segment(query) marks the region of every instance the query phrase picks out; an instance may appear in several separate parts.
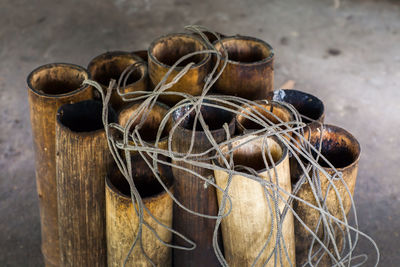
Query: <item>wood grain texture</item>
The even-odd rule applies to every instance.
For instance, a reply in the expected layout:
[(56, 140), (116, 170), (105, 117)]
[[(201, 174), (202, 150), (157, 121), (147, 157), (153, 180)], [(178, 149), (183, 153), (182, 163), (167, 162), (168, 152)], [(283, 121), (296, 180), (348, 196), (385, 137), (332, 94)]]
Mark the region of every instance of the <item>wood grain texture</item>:
[[(214, 253), (212, 242), (212, 238), (216, 220), (204, 218), (190, 214), (174, 204), (174, 229), (184, 235), (197, 244), (196, 249), (189, 251), (174, 249), (174, 266), (219, 266), (219, 263)], [(173, 172), (175, 181), (175, 196), (185, 207), (196, 212), (209, 215), (217, 215), (218, 210), (215, 189), (213, 186), (205, 187), (205, 182), (194, 175), (186, 171), (173, 168)], [(213, 137), (218, 144), (226, 139), (226, 132), (222, 127), (223, 123), (228, 123), (230, 134), (234, 133), (235, 121), (233, 115), (216, 108), (206, 108), (202, 106), (202, 113), (207, 124), (213, 126), (210, 130)], [(192, 134), (192, 126), (194, 114), (192, 114), (178, 126), (172, 137), (172, 147), (173, 151), (186, 153), (190, 146)], [(205, 151), (212, 146), (202, 130), (197, 128), (194, 139), (194, 144), (192, 153), (200, 153)], [(173, 163), (193, 171), (202, 176), (207, 177), (214, 175), (212, 170), (199, 167), (180, 161), (173, 161)], [(175, 112), (173, 116), (175, 121), (186, 113), (183, 109)], [(189, 246), (184, 241), (179, 238), (175, 238), (174, 243), (183, 246)], [(196, 157), (196, 161), (210, 162), (201, 157)]]
[[(235, 267), (252, 265), (268, 240), (268, 236), (272, 231), (272, 236), (262, 254), (254, 266), (286, 266), (295, 265), (295, 246), (293, 214), (288, 211), (282, 221), (281, 238), (277, 241), (277, 226), (276, 209), (274, 205), (274, 199), (278, 199), (278, 195), (265, 197), (264, 187), (257, 182), (241, 175), (234, 175), (228, 191), (232, 201), (232, 212), (222, 220), (221, 224), (225, 255), (228, 265)], [(271, 178), (269, 176), (262, 157), (262, 139), (256, 139), (234, 150), (233, 155), (234, 164), (243, 165), (255, 169), (260, 177), (277, 185), (286, 192), (291, 193), (291, 186), (288, 153), (284, 145), (275, 138), (269, 137), (267, 141), (269, 150), (276, 165), (276, 173), (270, 167)], [(216, 181), (221, 188), (226, 189), (229, 176), (228, 172), (220, 170), (214, 170)], [(250, 136), (232, 143), (234, 149), (255, 136)], [(282, 215), (285, 205), (281, 199), (278, 204), (280, 214)], [(222, 191), (217, 191), (218, 201), (220, 206), (223, 196)], [(288, 195), (280, 191), (279, 196), (287, 201)], [(278, 251), (275, 259), (274, 255), (268, 260), (275, 247)], [(230, 149), (225, 146), (221, 150), (226, 152)], [(280, 253), (276, 243), (280, 244), (281, 248)], [(225, 212), (229, 210), (229, 204), (226, 205)], [(284, 250), (283, 243), (286, 247), (287, 255)], [(267, 189), (272, 194), (274, 190)], [(219, 166), (222, 162), (216, 162)], [(273, 222), (271, 216), (274, 216)]]
[[(240, 36), (234, 36), (232, 37), (224, 37), (221, 41), (228, 53), (228, 62), (223, 72), (214, 85), (215, 92), (222, 94), (238, 96), (244, 98), (252, 100), (259, 100), (266, 99), (269, 92), (274, 91), (274, 53), (272, 47), (263, 41), (252, 37)], [(214, 46), (219, 52), (224, 53), (220, 42), (215, 41)], [(220, 71), (222, 62), (217, 70)], [(217, 59), (214, 55), (214, 61)]]
[[(109, 267), (116, 267), (123, 266), (125, 260), (137, 234), (138, 234), (139, 218), (134, 210), (131, 198), (129, 185), (118, 169), (114, 170), (106, 177), (106, 215), (107, 237), (107, 259)], [(155, 218), (168, 227), (172, 228), (172, 200), (167, 193), (160, 188), (157, 184), (141, 184), (140, 180), (135, 182), (139, 188), (139, 192), (143, 198), (143, 203)], [(162, 244), (150, 230), (145, 226), (143, 226), (141, 242), (144, 250), (156, 266), (171, 266), (172, 262), (172, 249)], [(126, 266), (152, 266), (142, 253), (139, 242), (137, 243), (128, 260)], [(167, 230), (158, 224), (145, 212), (144, 219), (163, 241), (171, 244), (172, 234)], [(134, 164), (135, 168), (134, 172), (139, 169)], [(147, 177), (156, 182), (153, 177)], [(172, 183), (170, 183), (170, 190), (172, 190)], [(151, 173), (149, 171), (146, 175)]]
[(56, 171), (55, 160), (55, 123), (57, 110), (62, 104), (77, 102), (83, 100), (93, 98), (93, 89), (89, 86), (81, 86), (82, 81), (90, 76), (84, 68), (75, 65), (58, 63), (45, 65), (38, 68), (31, 72), (27, 79), (28, 85), (28, 96), (30, 107), (30, 115), (35, 156), (36, 182), (39, 199), (42, 239), (42, 251), (46, 266), (59, 266), (60, 262), (59, 247), (57, 204)]
[[(148, 61), (149, 75), (152, 87), (153, 89), (162, 80), (166, 73), (170, 70), (172, 65), (183, 56), (196, 51), (206, 50), (206, 46), (203, 41), (192, 35), (188, 34), (171, 34), (169, 35), (163, 36), (153, 41), (148, 50)], [(183, 92), (195, 96), (200, 95), (203, 89), (205, 83), (205, 79), (210, 69), (211, 58), (209, 54), (204, 54), (200, 55), (194, 56), (186, 60), (172, 71), (166, 82), (170, 82), (182, 69), (187, 64), (194, 61), (196, 64), (192, 66), (189, 70), (177, 83), (166, 91), (170, 91)], [(163, 95), (158, 99), (170, 106), (172, 106), (182, 99), (182, 97), (174, 95)]]
[[(352, 206), (351, 199), (346, 187), (347, 187), (352, 196), (354, 193), (358, 169), (358, 163), (360, 155), (360, 146), (357, 140), (350, 133), (343, 129), (332, 125), (323, 125), (325, 129), (321, 132), (319, 124), (314, 123), (309, 126), (304, 133), (305, 139), (310, 137), (310, 141), (318, 150), (320, 139), (322, 137), (321, 152), (343, 176), (346, 186), (340, 179), (333, 179), (333, 183), (338, 191), (340, 197), (342, 201), (345, 215), (341, 210), (339, 198), (326, 176), (322, 171), (318, 170), (320, 181), (322, 197), (326, 199), (326, 205), (328, 210), (332, 215), (341, 220), (348, 214)], [(316, 233), (321, 241), (326, 233), (322, 226), (316, 229), (320, 218), (320, 212), (299, 201), (294, 201), (294, 209), (304, 223)], [(306, 228), (296, 219), (295, 224), (297, 265), (304, 264), (308, 259), (308, 253), (312, 240), (312, 236)], [(308, 182), (305, 182), (297, 194), (298, 197), (317, 207), (316, 199)], [(346, 229), (343, 226), (339, 227), (331, 219), (333, 233), (340, 252), (342, 248), (343, 240), (342, 230)], [(325, 253), (320, 263), (321, 266), (331, 266), (335, 262)], [(329, 175), (334, 175), (334, 170), (326, 166), (324, 162), (320, 161), (320, 164)], [(337, 258), (331, 242), (328, 247), (331, 253)], [(320, 244), (314, 244), (313, 253), (320, 248)], [(299, 175), (302, 173), (299, 169), (294, 171)]]
[[(57, 189), (61, 266), (106, 266), (105, 190), (105, 177), (113, 160), (109, 150), (101, 119), (101, 103), (91, 100), (64, 106), (60, 108), (57, 118), (56, 131), (56, 149)], [(109, 122), (116, 121), (116, 116), (114, 112), (114, 119)]]

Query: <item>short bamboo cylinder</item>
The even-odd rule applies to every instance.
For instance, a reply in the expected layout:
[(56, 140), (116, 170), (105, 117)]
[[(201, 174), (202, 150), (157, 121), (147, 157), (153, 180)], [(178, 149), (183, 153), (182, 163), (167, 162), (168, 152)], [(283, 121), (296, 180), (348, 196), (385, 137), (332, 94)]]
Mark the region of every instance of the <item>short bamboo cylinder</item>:
[(325, 116), (325, 110), (323, 102), (318, 98), (312, 95), (298, 90), (286, 89), (279, 89), (281, 90), (274, 91), (272, 99), (275, 101), (285, 102), (292, 105), (298, 111), (300, 115), (304, 116), (302, 121), (306, 123), (310, 123), (316, 121), (323, 123)]
[[(202, 33), (206, 36), (208, 40), (211, 44), (219, 39), (211, 32), (207, 31), (202, 31)], [(218, 32), (214, 32), (218, 35), (219, 35), (220, 39), (225, 37), (227, 36), (223, 34)], [(196, 36), (197, 36), (197, 37), (202, 39), (201, 35), (196, 32), (192, 34)]]
[[(105, 213), (105, 177), (113, 160), (109, 150), (102, 120), (102, 103), (92, 100), (64, 105), (58, 110), (56, 128), (56, 154), (58, 217), (60, 242), (61, 266), (106, 266), (106, 236)], [(117, 118), (115, 113), (110, 106), (109, 113), (109, 122), (116, 122)]]
[[(227, 192), (232, 201), (232, 209), (230, 214), (222, 220), (221, 224), (225, 255), (228, 264), (233, 267), (246, 266), (291, 266), (295, 266), (295, 245), (293, 215), (289, 208), (281, 222), (281, 238), (277, 240), (278, 235), (277, 226), (276, 209), (274, 205), (274, 199), (282, 199), (289, 200), (289, 195), (279, 191), (279, 197), (265, 196), (264, 188), (261, 184), (242, 175), (233, 175), (229, 188)], [(275, 136), (266, 138), (265, 156), (268, 161), (268, 167), (264, 161), (262, 155), (262, 137), (251, 141), (255, 136), (251, 135), (233, 142), (231, 146), (223, 145), (221, 150), (229, 160), (229, 150), (233, 151), (233, 159), (234, 165), (241, 165), (252, 168), (256, 171), (260, 178), (277, 185), (288, 193), (291, 194), (291, 187), (288, 150)], [(227, 189), (229, 174), (226, 170), (214, 170), (217, 184), (223, 189)], [(217, 189), (218, 204), (222, 205), (223, 193)], [(278, 205), (280, 214), (282, 214), (286, 204), (279, 200)], [(256, 263), (255, 260), (267, 242), (270, 232), (272, 236)], [(268, 155), (268, 150), (276, 166), (276, 174), (273, 168)], [(222, 159), (213, 161), (217, 166), (222, 166)], [(268, 259), (275, 248), (277, 254)], [(228, 212), (229, 206), (228, 201), (225, 207), (225, 213)], [(281, 245), (281, 250), (278, 249), (277, 243)], [(268, 189), (272, 195), (273, 190)], [(271, 216), (275, 218), (273, 223)], [(287, 251), (286, 255), (284, 245)]]
[[(174, 249), (174, 266), (182, 267), (193, 266), (219, 266), (219, 262), (215, 255), (212, 243), (212, 239), (215, 226), (216, 220), (200, 217), (191, 214), (174, 204), (174, 229), (195, 242), (197, 246), (194, 250), (188, 251)], [(213, 186), (205, 186), (205, 181), (187, 171), (172, 167), (175, 181), (175, 196), (180, 203), (189, 209), (196, 212), (208, 215), (216, 216), (218, 212), (216, 192)], [(224, 123), (228, 123), (230, 135), (233, 135), (235, 126), (235, 119), (232, 113), (219, 108), (202, 105), (201, 112), (214, 140), (219, 143), (226, 139), (226, 131), (222, 128)], [(189, 106), (184, 106), (174, 112), (172, 116), (175, 124), (181, 118), (187, 115), (172, 134), (172, 148), (173, 152), (187, 153), (191, 143), (195, 113), (193, 112), (188, 115)], [(201, 153), (212, 147), (211, 143), (206, 136), (198, 121), (195, 129), (192, 153)], [(173, 164), (189, 169), (204, 177), (208, 177), (213, 175), (213, 171), (210, 169), (203, 168), (180, 161), (173, 160)], [(210, 160), (203, 158), (210, 155), (206, 155), (203, 157), (194, 157), (190, 159), (211, 164)], [(189, 246), (182, 240), (176, 237), (175, 244), (183, 246)]]
[[(126, 127), (127, 122), (132, 119), (131, 116), (137, 117), (133, 123), (129, 131), (132, 132), (135, 128), (141, 121), (144, 113), (148, 116), (139, 130), (140, 135), (142, 140), (155, 145), (156, 139), (160, 124), (170, 108), (164, 104), (160, 102), (156, 102), (148, 114), (147, 114), (148, 110), (140, 111), (140, 114), (137, 114), (142, 102), (136, 101), (123, 108), (119, 113), (118, 117), (119, 123), (122, 127)], [(167, 149), (169, 131), (171, 130), (172, 124), (172, 119), (169, 119), (166, 124), (162, 131), (160, 138), (157, 143), (157, 147), (163, 149)]]
[[(108, 267), (116, 267), (123, 266), (135, 238), (138, 233), (139, 223), (139, 218), (134, 210), (131, 198), (130, 187), (126, 179), (116, 167), (106, 178), (106, 209), (107, 231), (107, 245)], [(153, 176), (150, 169), (145, 172), (141, 169), (135, 166), (133, 173), (135, 185), (137, 187), (145, 205), (154, 217), (166, 226), (172, 228), (172, 199)], [(172, 262), (172, 250), (160, 242), (149, 228), (143, 225), (142, 236), (142, 243), (143, 249), (156, 266), (171, 266)], [(140, 243), (137, 243), (127, 261), (126, 266), (152, 266), (150, 262), (146, 259), (140, 248)], [(154, 221), (147, 212), (144, 212), (144, 221), (150, 225), (164, 242), (171, 243), (172, 237), (172, 233)], [(168, 179), (164, 175), (166, 185), (173, 191), (171, 175)]]
[[(360, 155), (360, 146), (355, 137), (345, 130), (339, 127), (331, 125), (324, 125), (321, 127), (319, 123), (314, 123), (305, 129), (304, 136), (318, 151), (321, 138), (321, 154), (340, 172), (346, 185), (338, 178), (333, 178), (333, 183), (337, 189), (343, 205), (345, 216), (340, 207), (339, 198), (332, 186), (328, 189), (330, 182), (322, 171), (318, 170), (320, 187), (323, 199), (326, 197), (326, 206), (331, 215), (342, 221), (351, 209), (351, 199), (346, 188), (347, 187), (352, 196), (354, 193), (358, 169), (358, 163)], [(319, 229), (317, 229), (318, 222), (320, 218), (320, 212), (299, 201), (294, 201), (294, 209), (301, 219), (311, 230), (315, 232), (320, 240), (323, 241), (324, 231), (321, 221)], [(308, 261), (309, 250), (312, 242), (312, 235), (297, 219), (295, 223), (297, 265), (300, 266)], [(296, 196), (311, 204), (317, 206), (317, 203), (310, 186), (308, 182), (302, 185)], [(344, 238), (342, 234), (343, 226), (339, 227), (330, 219), (328, 219), (333, 225), (335, 240), (340, 252)], [(325, 251), (325, 255), (318, 254), (313, 260), (317, 260), (321, 257), (321, 266), (329, 266), (335, 263)], [(332, 175), (335, 173), (326, 162), (320, 159), (319, 163), (328, 174)], [(331, 240), (329, 245), (324, 242), (337, 260), (338, 258), (333, 249)], [(315, 240), (314, 245), (313, 253), (317, 251), (321, 245)]]
[[(198, 38), (189, 34), (180, 34), (176, 33), (160, 37), (152, 42), (148, 50), (148, 59), (149, 75), (153, 88), (158, 85), (165, 75), (180, 58), (190, 53), (207, 49), (206, 44)], [(200, 95), (205, 84), (205, 80), (210, 68), (211, 58), (210, 54), (200, 54), (191, 57), (185, 60), (174, 69), (169, 77), (166, 81), (166, 83), (171, 82), (174, 77), (188, 64), (191, 62), (195, 63), (183, 77), (167, 91), (173, 92), (172, 91), (184, 93), (195, 96)], [(160, 95), (160, 101), (172, 106), (182, 99), (182, 97), (177, 95)]]
[[(241, 134), (247, 131), (259, 130), (265, 127), (257, 121), (265, 123), (269, 126), (275, 127), (273, 125), (294, 121), (294, 117), (292, 113), (289, 109), (282, 105), (273, 101), (262, 100), (258, 100), (252, 105), (243, 105), (236, 117), (237, 132)], [(288, 139), (291, 139), (283, 133), (281, 134)], [(255, 121), (245, 116), (246, 115), (252, 117)], [(283, 130), (287, 128), (284, 126), (279, 127)], [(288, 134), (291, 135), (291, 133)]]
[[(133, 53), (117, 51), (112, 52), (107, 52), (98, 56), (91, 60), (88, 66), (88, 70), (94, 80), (100, 84), (105, 93), (109, 85), (111, 79), (118, 81), (124, 70), (131, 65), (140, 62), (144, 63), (133, 70), (127, 80), (124, 93), (140, 91), (147, 91), (148, 79), (147, 64), (143, 62), (141, 57)], [(115, 86), (113, 90), (110, 101), (111, 106), (117, 111), (121, 109), (126, 103), (118, 93)], [(138, 94), (133, 96), (126, 96), (125, 98), (131, 99), (139, 96)], [(121, 89), (123, 84), (121, 83)]]
[(32, 71), (27, 78), (29, 103), (30, 105), (30, 115), (35, 155), (36, 179), (39, 202), (41, 223), (42, 241), (42, 252), (44, 256), (45, 266), (59, 266), (60, 262), (59, 247), (57, 204), (56, 169), (55, 158), (55, 128), (56, 114), (59, 107), (64, 104), (89, 99), (93, 97), (93, 91), (92, 87), (86, 85), (82, 87), (82, 83), (85, 79), (90, 78), (89, 73), (82, 67), (70, 64), (56, 63), (42, 66)]
[[(228, 61), (224, 70), (214, 86), (215, 92), (227, 95), (232, 95), (251, 100), (259, 100), (266, 99), (268, 93), (273, 91), (274, 87), (274, 53), (272, 47), (267, 43), (257, 38), (242, 36), (232, 36), (232, 37), (221, 38), (221, 42), (214, 42), (215, 48), (224, 55), (223, 46), (228, 54)], [(218, 70), (220, 70), (223, 63), (221, 63)]]

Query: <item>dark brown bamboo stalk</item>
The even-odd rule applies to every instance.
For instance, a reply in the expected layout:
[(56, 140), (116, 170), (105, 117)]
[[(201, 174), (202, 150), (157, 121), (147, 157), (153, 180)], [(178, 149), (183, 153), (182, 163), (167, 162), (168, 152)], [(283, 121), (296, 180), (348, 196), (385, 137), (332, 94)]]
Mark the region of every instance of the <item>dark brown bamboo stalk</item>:
[[(274, 87), (274, 53), (272, 48), (268, 43), (256, 38), (244, 36), (223, 37), (220, 41), (214, 41), (215, 48), (224, 55), (223, 46), (228, 54), (228, 61), (226, 67), (214, 86), (215, 92), (228, 95), (233, 95), (252, 100), (259, 100), (266, 99), (269, 92), (273, 91)], [(221, 62), (219, 69), (223, 66)]]
[[(197, 246), (194, 250), (188, 251), (174, 249), (174, 266), (182, 267), (193, 266), (218, 266), (219, 264), (214, 252), (212, 242), (213, 233), (215, 226), (216, 220), (196, 216), (187, 212), (175, 204), (174, 207), (174, 229), (195, 242)], [(217, 215), (218, 209), (215, 188), (212, 186), (205, 187), (205, 182), (198, 177), (186, 171), (172, 167), (175, 180), (175, 196), (179, 202), (189, 209), (196, 212), (209, 215)], [(203, 105), (201, 111), (214, 139), (219, 143), (226, 139), (226, 131), (222, 128), (224, 123), (229, 124), (229, 129), (231, 136), (234, 132), (235, 122), (233, 114), (218, 108)], [(173, 133), (172, 140), (172, 149), (177, 152), (187, 153), (191, 144), (192, 134), (192, 129), (194, 121), (195, 113), (191, 112), (182, 122)], [(200, 153), (206, 151), (212, 146), (198, 122), (196, 129), (192, 153)], [(184, 167), (206, 177), (213, 176), (213, 170), (199, 167), (180, 161), (173, 161), (174, 164)], [(175, 123), (181, 118), (187, 114), (187, 106), (179, 109), (173, 113), (173, 119)], [(175, 244), (183, 246), (188, 246), (181, 238), (175, 238)], [(209, 159), (205, 160), (203, 156), (193, 159), (201, 162), (210, 163)]]
[[(337, 177), (332, 179), (332, 183), (336, 186), (344, 208), (344, 215), (341, 209), (339, 198), (326, 176), (321, 170), (317, 170), (322, 194), (322, 197), (326, 198), (326, 206), (331, 215), (340, 220), (344, 220), (345, 216), (349, 213), (352, 205), (349, 191), (352, 196), (354, 193), (358, 169), (358, 163), (360, 155), (360, 145), (355, 137), (345, 130), (339, 127), (331, 125), (323, 125), (314, 123), (305, 128), (304, 137), (318, 150), (321, 138), (321, 154), (340, 172), (346, 185)], [(301, 219), (310, 229), (316, 233), (319, 239), (323, 241), (323, 237), (327, 235), (326, 230), (321, 222), (317, 230), (317, 226), (321, 215), (319, 211), (299, 201), (294, 201), (294, 209)], [(309, 250), (312, 242), (312, 234), (296, 219), (295, 224), (296, 248), (296, 259), (299, 267), (308, 261)], [(306, 181), (296, 195), (303, 200), (316, 206), (318, 206), (314, 195), (312, 192), (310, 184)], [(332, 219), (329, 219), (333, 226), (333, 234), (340, 253), (343, 242), (346, 237), (346, 232), (342, 233), (345, 229), (343, 225), (338, 226)], [(332, 266), (335, 262), (324, 250), (311, 258), (314, 265), (320, 259), (320, 266)], [(335, 174), (334, 170), (323, 160), (320, 158), (319, 163), (329, 175)], [(328, 244), (325, 240), (324, 243), (336, 259), (339, 259), (334, 250), (332, 245), (332, 241)], [(321, 246), (318, 242), (314, 241), (313, 253), (317, 251)]]
[(32, 71), (27, 78), (29, 102), (30, 104), (30, 114), (35, 155), (36, 176), (37, 188), (39, 198), (42, 238), (42, 251), (46, 266), (59, 266), (60, 262), (57, 208), (56, 171), (55, 160), (55, 126), (56, 114), (59, 107), (66, 103), (70, 103), (92, 98), (93, 96), (93, 91), (92, 87), (86, 85), (82, 87), (82, 81), (90, 77), (88, 73), (83, 67), (70, 64), (58, 63), (42, 66)]
[[(189, 34), (180, 34), (176, 33), (160, 37), (152, 42), (148, 50), (148, 63), (150, 80), (153, 88), (158, 85), (165, 75), (180, 58), (190, 53), (207, 49), (206, 44), (198, 38)], [(186, 93), (195, 96), (200, 95), (203, 89), (205, 83), (205, 79), (210, 67), (211, 60), (210, 54), (199, 54), (184, 61), (175, 68), (167, 80), (167, 83), (171, 81), (188, 63), (193, 62), (195, 63), (189, 70), (177, 83), (167, 90)], [(161, 95), (160, 100), (172, 106), (182, 99), (182, 97), (175, 95)]]
[[(107, 175), (106, 182), (106, 209), (107, 243), (107, 259), (109, 267), (118, 267), (123, 265), (134, 240), (138, 233), (139, 223), (139, 218), (134, 210), (131, 197), (130, 187), (126, 179), (116, 167)], [(172, 200), (156, 179), (139, 154), (134, 154), (132, 158), (134, 183), (139, 192), (144, 204), (155, 218), (168, 227), (172, 228)], [(171, 266), (172, 260), (172, 250), (160, 242), (155, 235), (149, 228), (143, 225), (141, 238), (143, 248), (147, 255), (156, 266)], [(144, 221), (150, 225), (164, 242), (171, 243), (172, 237), (172, 233), (158, 223), (146, 212), (144, 212)], [(140, 247), (139, 241), (129, 256), (126, 266), (152, 266), (150, 262), (146, 259)], [(170, 172), (170, 168), (161, 168), (161, 178), (169, 188), (170, 192), (172, 189), (172, 176)], [(163, 170), (169, 170), (165, 173)]]
[[(105, 93), (109, 85), (111, 79), (118, 81), (124, 70), (131, 65), (141, 61), (143, 64), (134, 69), (127, 80), (124, 93), (139, 91), (146, 91), (148, 82), (147, 64), (143, 62), (141, 57), (133, 53), (117, 51), (112, 52), (108, 52), (100, 55), (91, 60), (88, 66), (88, 70), (95, 81), (97, 81), (102, 87)], [(117, 111), (127, 104), (117, 92), (114, 87), (110, 100), (111, 106)], [(138, 95), (126, 97), (129, 99), (139, 96)]]
[[(63, 105), (58, 111), (56, 129), (56, 146), (57, 192), (61, 262), (61, 266), (106, 266), (106, 241), (105, 208), (105, 177), (113, 160), (109, 150), (102, 120), (102, 103), (92, 100)], [(116, 113), (110, 108), (109, 112), (109, 122), (116, 122)]]

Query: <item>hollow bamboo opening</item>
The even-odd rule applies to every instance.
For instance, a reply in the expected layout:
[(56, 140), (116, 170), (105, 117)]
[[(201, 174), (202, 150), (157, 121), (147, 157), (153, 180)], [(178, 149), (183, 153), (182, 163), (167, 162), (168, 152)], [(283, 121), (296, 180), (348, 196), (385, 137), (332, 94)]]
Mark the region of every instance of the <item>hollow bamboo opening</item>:
[[(91, 132), (104, 129), (102, 118), (102, 103), (94, 100), (87, 100), (72, 104), (66, 104), (60, 107), (57, 115), (57, 119), (61, 125), (73, 132)], [(109, 123), (118, 121), (116, 114), (112, 108), (109, 108), (108, 121)]]
[[(190, 35), (184, 34), (172, 34), (165, 36), (161, 37), (152, 43), (149, 49), (149, 54), (158, 62), (169, 67), (176, 63), (180, 58), (186, 55), (197, 51), (206, 50), (206, 46), (202, 41), (195, 37)], [(193, 62), (197, 65), (199, 65), (204, 62), (210, 56), (207, 54), (201, 54), (190, 57), (177, 65), (181, 67)]]
[(59, 95), (64, 94), (71, 93), (87, 86), (81, 83), (90, 76), (84, 68), (70, 64), (66, 64), (58, 63), (56, 64), (52, 64), (46, 65), (37, 69), (31, 73), (28, 77), (28, 84), (31, 89), (38, 93), (48, 95)]
[[(287, 152), (283, 145), (277, 139), (273, 137), (269, 137), (265, 140), (264, 145), (264, 152), (262, 146), (263, 144), (262, 137), (257, 138), (249, 142), (248, 142), (250, 138), (255, 138), (255, 136), (250, 136), (243, 139), (236, 141), (232, 144), (232, 154), (229, 153), (230, 148), (227, 146), (222, 147), (222, 150), (229, 163), (231, 154), (233, 156), (233, 160), (234, 166), (243, 166), (251, 168), (258, 173), (270, 168), (272, 168), (272, 161), (276, 165), (283, 160)], [(222, 158), (218, 158), (218, 162), (221, 166), (223, 163)], [(266, 161), (265, 163), (263, 156), (263, 152), (265, 157)]]
[[(200, 111), (209, 130), (212, 131), (222, 129), (225, 122), (229, 125), (234, 122), (234, 117), (233, 113), (227, 110), (221, 108), (209, 106), (205, 104), (201, 106)], [(175, 122), (179, 120), (183, 117), (185, 117), (180, 124), (181, 127), (192, 132), (195, 121), (196, 113), (194, 109), (189, 115), (188, 112), (192, 106), (188, 105), (190, 106), (185, 106), (178, 109), (173, 113), (172, 117)], [(195, 132), (200, 132), (204, 131), (199, 119), (198, 118), (195, 127)]]
[[(259, 105), (253, 105), (249, 107), (245, 107), (240, 114), (236, 115), (236, 119), (238, 123), (242, 128), (250, 130), (255, 130), (262, 129), (265, 127), (259, 123), (252, 120), (244, 116), (243, 114), (253, 117), (254, 116), (261, 120), (265, 123), (269, 125), (279, 124), (283, 122), (289, 122), (294, 120), (292, 113), (288, 109), (281, 105), (273, 103), (267, 103), (256, 103)], [(250, 115), (253, 114), (253, 116)]]
[[(293, 105), (300, 114), (309, 118), (313, 120), (321, 120), (324, 113), (324, 106), (322, 101), (316, 97), (310, 94), (296, 90), (278, 90), (274, 95), (273, 100), (278, 101), (285, 102)], [(311, 121), (305, 118), (302, 120), (306, 123), (310, 123)]]
[[(142, 198), (153, 198), (165, 193), (165, 190), (155, 177), (150, 172), (146, 173), (135, 173), (134, 169), (134, 182), (137, 189), (139, 193)], [(115, 166), (110, 172), (106, 179), (108, 185), (114, 192), (123, 197), (127, 198), (131, 198), (131, 193), (130, 186), (128, 182), (121, 172)], [(173, 183), (171, 177), (163, 176), (161, 178), (163, 182), (169, 189)]]
[[(121, 75), (126, 68), (135, 63), (143, 60), (139, 57), (131, 53), (123, 52), (108, 52), (97, 57), (93, 59), (90, 63), (88, 67), (89, 72), (91, 73), (94, 80), (98, 82), (107, 88), (111, 79), (118, 81)], [(127, 79), (126, 86), (131, 85), (143, 79), (145, 75), (146, 68), (143, 64), (139, 67), (134, 69)]]
[[(318, 151), (320, 150), (321, 154), (336, 168), (345, 168), (351, 165), (357, 161), (360, 155), (360, 147), (358, 141), (349, 133), (343, 129), (332, 125), (323, 125), (323, 127), (319, 127), (315, 125), (309, 128), (305, 131), (304, 135), (306, 139), (310, 138), (310, 142)], [(320, 158), (318, 162), (322, 167), (328, 168), (330, 167), (326, 161)], [(315, 152), (313, 152), (314, 159), (317, 155)], [(311, 130), (311, 136), (310, 133), (310, 128)]]
[[(162, 121), (169, 109), (169, 107), (165, 105), (160, 103), (156, 103), (148, 114), (146, 119), (143, 124), (139, 130), (139, 134), (144, 141), (151, 142), (155, 142), (159, 127)], [(141, 103), (134, 103), (122, 110), (119, 114), (119, 124), (125, 127), (128, 121), (134, 112), (137, 112), (137, 109), (140, 107)], [(166, 124), (161, 134), (160, 140), (167, 137), (171, 129), (172, 125), (171, 119), (169, 119)], [(147, 114), (147, 111), (142, 111), (139, 115), (135, 120), (132, 125), (130, 129), (134, 130), (137, 125), (142, 121), (143, 114)]]
[[(244, 37), (231, 37), (223, 38), (221, 41), (228, 54), (229, 61), (244, 63), (255, 63), (269, 60), (273, 55), (273, 51), (271, 46), (262, 40), (250, 37)], [(215, 42), (215, 47), (219, 52), (223, 54), (223, 50), (222, 46), (220, 42)]]

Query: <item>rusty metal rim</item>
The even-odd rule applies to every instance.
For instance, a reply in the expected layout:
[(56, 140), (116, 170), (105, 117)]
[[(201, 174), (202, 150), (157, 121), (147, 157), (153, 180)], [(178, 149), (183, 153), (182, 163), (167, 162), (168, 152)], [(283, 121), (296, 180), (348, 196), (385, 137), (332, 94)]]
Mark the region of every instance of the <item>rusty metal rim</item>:
[(63, 67), (72, 69), (80, 71), (86, 76), (86, 79), (91, 79), (91, 76), (89, 72), (83, 67), (75, 64), (69, 63), (50, 63), (38, 67), (31, 71), (27, 78), (27, 83), (30, 90), (37, 95), (44, 97), (53, 99), (54, 98), (59, 98), (71, 96), (84, 90), (88, 88), (90, 86), (86, 84), (85, 84), (74, 90), (66, 93), (60, 94), (48, 94), (40, 91), (34, 88), (32, 84), (32, 79), (33, 75), (42, 70), (49, 69), (57, 67)]
[[(97, 56), (90, 61), (87, 68), (88, 72), (91, 73), (91, 71), (95, 64), (99, 63), (100, 62), (105, 59), (124, 56), (128, 58), (134, 59), (134, 63), (141, 61), (145, 63), (146, 64), (140, 65), (139, 69), (141, 73), (141, 78), (136, 81), (132, 83), (127, 84), (125, 88), (128, 88), (144, 80), (148, 75), (148, 70), (146, 62), (139, 56), (134, 53), (136, 52), (115, 51), (108, 51), (104, 53)], [(104, 87), (108, 87), (108, 85), (100, 84)]]
[[(282, 141), (279, 140), (277, 136), (273, 135), (269, 135), (271, 136), (267, 136), (267, 138), (271, 138), (272, 139), (279, 145), (282, 150), (282, 154), (279, 160), (275, 162), (274, 161), (275, 167), (276, 167), (286, 159), (288, 155), (288, 148), (284, 145)], [(217, 155), (218, 152), (217, 151), (215, 158), (212, 160), (215, 165), (219, 167), (222, 167), (218, 160), (219, 158)], [(265, 168), (260, 170), (256, 170), (257, 174), (261, 174), (269, 170), (273, 170), (273, 166), (269, 167), (271, 168)], [(239, 142), (253, 136), (258, 136), (256, 135), (250, 135), (250, 136), (237, 140), (237, 142)], [(246, 144), (242, 146), (245, 146), (251, 144), (251, 143), (256, 141), (257, 139)], [(226, 144), (221, 147), (221, 150), (228, 145)], [(230, 144), (233, 145), (233, 144), (234, 143)]]
[[(184, 33), (172, 33), (170, 34), (164, 35), (154, 40), (150, 45), (147, 51), (148, 53), (149, 58), (156, 63), (161, 66), (168, 69), (172, 67), (159, 61), (153, 54), (152, 51), (157, 42), (169, 37), (174, 37), (179, 36), (188, 37), (189, 39), (193, 39), (199, 42), (203, 46), (204, 50), (198, 50), (201, 51), (207, 50), (207, 46), (204, 41), (197, 37), (193, 35)], [(211, 58), (210, 53), (205, 53), (207, 54), (202, 54), (204, 55), (204, 59), (203, 59), (198, 63), (194, 64), (190, 69), (199, 68), (205, 65), (210, 59)], [(185, 67), (183, 66), (177, 66), (173, 69), (177, 70), (181, 70)]]
[(263, 64), (271, 61), (274, 57), (274, 51), (271, 45), (268, 43), (260, 39), (254, 37), (248, 36), (236, 35), (234, 36), (228, 36), (223, 38), (222, 37), (220, 41), (216, 40), (213, 44), (215, 46), (220, 43), (229, 40), (248, 40), (257, 42), (268, 48), (270, 52), (269, 56), (261, 60), (254, 62), (245, 62), (235, 61), (228, 58), (228, 63), (234, 64), (236, 65), (251, 66)]

